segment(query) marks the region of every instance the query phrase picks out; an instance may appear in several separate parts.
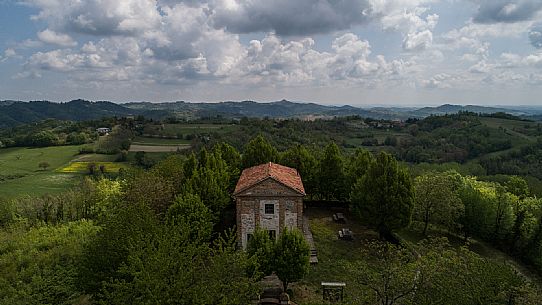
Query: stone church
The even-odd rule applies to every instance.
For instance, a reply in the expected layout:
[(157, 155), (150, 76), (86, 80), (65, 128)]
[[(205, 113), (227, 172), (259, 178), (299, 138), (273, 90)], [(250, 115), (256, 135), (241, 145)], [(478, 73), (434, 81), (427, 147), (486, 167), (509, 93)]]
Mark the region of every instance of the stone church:
[(295, 169), (270, 162), (245, 169), (242, 173), (234, 191), (233, 196), (236, 202), (238, 240), (244, 250), (256, 227), (267, 230), (272, 238), (276, 237), (283, 227), (303, 229), (303, 198), (306, 194), (299, 174)]

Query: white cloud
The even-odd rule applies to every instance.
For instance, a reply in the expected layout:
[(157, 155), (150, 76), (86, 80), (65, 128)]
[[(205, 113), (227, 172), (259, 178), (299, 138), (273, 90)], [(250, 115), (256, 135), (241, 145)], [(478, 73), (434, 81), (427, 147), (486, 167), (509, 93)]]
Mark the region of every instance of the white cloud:
[(384, 30), (394, 30), (402, 33), (403, 37), (403, 42), (402, 46), (405, 51), (418, 51), (427, 49), (432, 45), (433, 39), (433, 31), (438, 22), (439, 18), (438, 14), (430, 14), (423, 18), (422, 15), (426, 13), (428, 9), (421, 7), (416, 7), (411, 10), (396, 11), (384, 16), (381, 21)]
[(43, 42), (50, 44), (53, 44), (64, 47), (75, 47), (78, 43), (72, 39), (69, 35), (65, 34), (56, 33), (56, 32), (49, 29), (37, 33), (38, 38)]

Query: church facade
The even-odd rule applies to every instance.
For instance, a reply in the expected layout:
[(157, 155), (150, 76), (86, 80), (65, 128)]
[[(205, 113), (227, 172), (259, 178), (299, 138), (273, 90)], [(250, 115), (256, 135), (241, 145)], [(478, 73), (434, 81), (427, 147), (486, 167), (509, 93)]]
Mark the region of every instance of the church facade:
[(257, 227), (267, 231), (272, 239), (278, 236), (283, 228), (294, 228), (303, 229), (303, 199), (305, 192), (300, 175), (295, 169), (270, 162), (249, 168), (243, 171), (233, 194), (236, 204), (237, 236), (241, 246), (244, 250)]

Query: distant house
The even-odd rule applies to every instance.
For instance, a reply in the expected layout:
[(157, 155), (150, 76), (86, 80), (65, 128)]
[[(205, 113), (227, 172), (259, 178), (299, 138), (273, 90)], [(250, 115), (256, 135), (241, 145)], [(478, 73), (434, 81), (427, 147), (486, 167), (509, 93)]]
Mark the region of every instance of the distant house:
[(97, 131), (99, 135), (106, 135), (111, 131), (110, 128), (107, 128), (103, 127), (101, 128), (97, 128), (96, 131)]
[(236, 202), (237, 215), (237, 229), (238, 239), (243, 249), (245, 249), (256, 228), (267, 230), (272, 238), (280, 234), (280, 230), (285, 227), (303, 229), (303, 197), (306, 196), (301, 177), (295, 169), (270, 162), (249, 168), (243, 171), (233, 194)]

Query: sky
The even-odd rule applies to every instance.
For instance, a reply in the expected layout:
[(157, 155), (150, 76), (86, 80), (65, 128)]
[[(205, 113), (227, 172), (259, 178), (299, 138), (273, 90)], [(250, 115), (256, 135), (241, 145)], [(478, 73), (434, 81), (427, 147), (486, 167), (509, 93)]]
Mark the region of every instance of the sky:
[(231, 100), (275, 101), (283, 99), (327, 104), (363, 106), (376, 105), (414, 106), (446, 104), (511, 105), (542, 105), (542, 0), (217, 0), (0, 0), (0, 99), (68, 101), (79, 98), (92, 100), (169, 102), (174, 101), (213, 102)]

